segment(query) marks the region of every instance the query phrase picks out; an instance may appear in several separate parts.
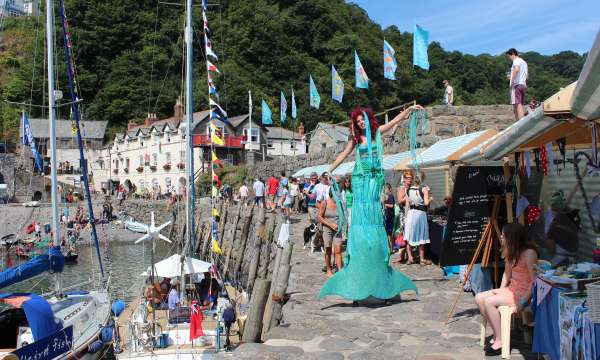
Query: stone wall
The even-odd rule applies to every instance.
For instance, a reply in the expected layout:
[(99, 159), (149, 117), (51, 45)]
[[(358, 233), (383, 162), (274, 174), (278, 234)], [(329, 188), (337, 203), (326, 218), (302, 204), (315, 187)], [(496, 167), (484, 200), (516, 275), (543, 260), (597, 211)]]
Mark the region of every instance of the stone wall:
[[(427, 107), (427, 122), (424, 132), (419, 134), (422, 138), (424, 147), (428, 147), (440, 140), (482, 130), (492, 129), (503, 130), (515, 121), (511, 105), (489, 105), (487, 106), (458, 106), (454, 107), (442, 106)], [(251, 175), (267, 177), (272, 174), (278, 174), (283, 170), (291, 174), (305, 167), (332, 163), (346, 144), (340, 144), (321, 151), (297, 156), (290, 156), (260, 163), (251, 166)], [(408, 150), (407, 127), (401, 123), (394, 131), (384, 136), (384, 147), (386, 155)], [(346, 160), (351, 162), (353, 154)]]

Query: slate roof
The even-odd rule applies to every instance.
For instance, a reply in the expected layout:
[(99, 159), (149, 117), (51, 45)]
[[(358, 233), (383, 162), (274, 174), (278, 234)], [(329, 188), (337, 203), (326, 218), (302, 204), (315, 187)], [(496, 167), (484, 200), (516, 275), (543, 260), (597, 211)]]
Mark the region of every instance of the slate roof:
[(348, 138), (350, 132), (349, 128), (344, 126), (333, 124), (321, 122), (317, 124), (317, 127), (313, 131), (313, 133), (320, 129), (324, 131), (328, 136), (336, 142), (345, 142)]
[[(80, 124), (81, 134), (84, 139), (98, 139), (102, 140), (104, 137), (107, 125), (107, 121), (81, 121)], [(34, 138), (47, 138), (49, 133), (49, 119), (30, 118), (29, 121)], [(75, 136), (71, 130), (71, 120), (56, 120), (56, 138), (70, 138)], [(21, 125), (20, 133), (22, 138), (23, 130)]]
[(294, 132), (288, 129), (283, 128), (279, 127), (268, 127), (267, 130), (268, 128), (267, 138), (272, 139), (294, 139), (299, 140), (303, 137), (298, 133)]

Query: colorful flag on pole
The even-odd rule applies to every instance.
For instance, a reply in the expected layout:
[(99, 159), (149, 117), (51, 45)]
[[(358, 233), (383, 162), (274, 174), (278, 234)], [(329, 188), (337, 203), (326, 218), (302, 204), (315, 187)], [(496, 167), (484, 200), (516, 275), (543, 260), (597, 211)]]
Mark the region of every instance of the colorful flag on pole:
[(312, 77), (312, 75), (310, 75), (309, 80), (310, 81), (309, 86), (310, 102), (310, 106), (318, 109), (320, 105), (320, 96), (318, 92)]
[(295, 96), (293, 88), (292, 89), (292, 96), (291, 113), (291, 117), (294, 119), (298, 118), (297, 117), (297, 109), (295, 100)]
[(287, 108), (287, 102), (283, 91), (281, 91), (280, 94), (280, 123), (283, 124), (285, 123), (287, 115), (286, 116)]
[(384, 39), (383, 47), (384, 61), (384, 77), (391, 80), (396, 80), (395, 76), (395, 72), (397, 68), (397, 63), (395, 57), (395, 52), (391, 45)]
[(220, 168), (222, 168), (224, 167), (222, 163), (214, 151), (211, 151), (211, 159), (213, 163), (213, 169), (215, 164), (217, 166)]
[(272, 112), (268, 105), (265, 101), (266, 100), (262, 99), (262, 106), (261, 104), (262, 110), (262, 123), (265, 125), (269, 125), (273, 124), (272, 119)]
[(342, 102), (344, 91), (344, 84), (341, 78), (337, 72), (334, 66), (332, 64), (332, 99), (339, 102), (339, 103), (343, 103)]
[(231, 125), (227, 118), (227, 113), (218, 103), (211, 99), (209, 99), (209, 102), (211, 114), (211, 119), (215, 118), (229, 125)]
[(429, 70), (428, 52), (429, 38), (429, 31), (415, 24), (413, 38), (413, 65), (421, 67), (422, 69)]
[(355, 72), (356, 82), (355, 87), (358, 88), (368, 89), (368, 81), (369, 79), (361, 63), (357, 53), (355, 49)]
[(222, 130), (211, 122), (210, 124), (211, 142), (215, 144), (216, 145), (224, 146), (224, 142)]
[(222, 184), (220, 180), (217, 175), (216, 175), (213, 170), (213, 183), (216, 184), (217, 188), (221, 189), (222, 188)]
[(215, 73), (221, 74), (217, 67), (209, 61), (207, 59), (207, 70), (210, 71), (217, 72)]
[(218, 60), (218, 58), (216, 54), (214, 52), (212, 48), (212, 43), (210, 39), (208, 37), (206, 33), (204, 36), (205, 43), (205, 47), (206, 55), (209, 56), (213, 57), (216, 60)]
[(22, 115), (22, 123), (23, 133), (22, 144), (30, 147), (31, 151), (34, 156), (35, 166), (38, 171), (42, 171), (42, 162), (39, 154), (37, 148), (33, 133), (32, 132), (27, 113), (23, 112)]

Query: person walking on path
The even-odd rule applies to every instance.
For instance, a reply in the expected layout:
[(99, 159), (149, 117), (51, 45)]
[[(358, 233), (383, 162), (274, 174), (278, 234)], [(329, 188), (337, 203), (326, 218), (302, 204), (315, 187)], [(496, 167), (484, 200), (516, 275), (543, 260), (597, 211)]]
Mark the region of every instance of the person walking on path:
[(338, 208), (332, 194), (327, 194), (329, 195), (321, 204), (318, 215), (318, 220), (322, 226), (324, 249), (325, 247), (324, 257), (327, 277), (331, 277), (333, 274), (331, 263), (332, 247), (334, 254), (334, 259), (338, 270), (342, 270), (342, 237), (338, 235)]
[(294, 213), (298, 213), (299, 211), (299, 186), (297, 178), (292, 178), (288, 186), (291, 199), (292, 203), (291, 211)]
[(248, 204), (249, 190), (247, 186), (245, 180), (240, 187), (239, 190), (240, 200), (242, 205), (246, 206)]
[(390, 183), (386, 183), (383, 198), (384, 224), (390, 248), (390, 252), (393, 253), (394, 247), (393, 233), (394, 217), (395, 217), (394, 208), (396, 202), (394, 197), (392, 187)]
[(317, 216), (316, 199), (317, 195), (314, 188), (318, 185), (318, 176), (314, 171), (310, 177), (310, 182), (305, 183), (303, 191), (307, 203), (309, 223), (315, 223), (317, 220)]
[(370, 108), (356, 107), (351, 114), (351, 130), (347, 145), (331, 166), (330, 172), (336, 169), (352, 152), (356, 150), (356, 158), (352, 176), (353, 201), (352, 220), (349, 230), (348, 249), (349, 260), (344, 267), (325, 282), (319, 294), (319, 298), (329, 295), (339, 295), (346, 299), (355, 301), (365, 299), (371, 296), (381, 299), (389, 299), (406, 290), (418, 291), (416, 285), (404, 274), (395, 270), (389, 265), (390, 251), (384, 226), (380, 198), (385, 179), (382, 163), (383, 147), (381, 135), (392, 129), (403, 120), (408, 118), (412, 111), (423, 109), (418, 104), (404, 110), (388, 123), (379, 126)]
[(527, 231), (523, 225), (516, 223), (509, 223), (502, 228), (501, 238), (502, 256), (505, 261), (505, 269), (502, 279), (500, 288), (482, 292), (476, 295), (475, 300), (482, 316), (486, 318), (494, 333), (492, 341), (485, 346), (485, 356), (497, 356), (501, 354), (502, 342), (500, 324), (500, 317), (499, 306), (517, 306), (520, 312), (531, 300), (533, 283), (536, 277), (536, 268), (538, 257), (537, 247), (533, 242), (529, 241)]
[(516, 49), (512, 48), (506, 52), (507, 57), (512, 63), (510, 73), (508, 77), (510, 90), (510, 104), (513, 105), (513, 109), (516, 121), (520, 120), (524, 115), (525, 94), (527, 89), (527, 85), (526, 82), (528, 78), (528, 65), (519, 55)]
[[(425, 245), (430, 242), (427, 218), (427, 208), (430, 202), (430, 188), (421, 186), (420, 179), (414, 179), (414, 175), (412, 171), (405, 171), (404, 174), (405, 185), (400, 188), (398, 196), (400, 203), (404, 203), (408, 209), (405, 221), (405, 228), (404, 237), (408, 243), (408, 260), (407, 264), (414, 264), (412, 253), (413, 248), (419, 247), (419, 261), (421, 265), (430, 265), (432, 262), (425, 258)], [(417, 185), (412, 185), (414, 181)]]
[(448, 106), (453, 106), (454, 102), (454, 92), (453, 88), (449, 83), (449, 81), (445, 79), (442, 83), (444, 87), (444, 103)]
[(255, 198), (254, 200), (256, 205), (260, 205), (259, 206), (264, 208), (265, 206), (265, 185), (262, 180), (261, 178), (257, 178), (254, 183), (253, 185), (253, 189)]
[(267, 184), (268, 186), (268, 191), (267, 206), (270, 211), (275, 211), (277, 206), (277, 196), (279, 189), (279, 181), (275, 176), (271, 175), (269, 179)]

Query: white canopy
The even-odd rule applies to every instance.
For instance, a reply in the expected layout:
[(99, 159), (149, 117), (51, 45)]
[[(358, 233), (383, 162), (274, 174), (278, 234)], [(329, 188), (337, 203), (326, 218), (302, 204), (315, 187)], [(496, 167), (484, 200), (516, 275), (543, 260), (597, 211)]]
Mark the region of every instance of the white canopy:
[[(170, 257), (163, 260), (155, 264), (154, 268), (155, 270), (155, 276), (164, 277), (169, 277), (169, 278), (181, 276), (181, 270), (182, 266), (181, 261), (181, 255), (175, 254)], [(212, 265), (211, 263), (200, 260), (194, 258), (186, 257), (183, 264), (184, 272), (187, 275), (199, 273), (209, 272)], [(151, 267), (148, 267), (147, 271), (141, 274), (143, 276), (147, 276), (151, 274)]]

